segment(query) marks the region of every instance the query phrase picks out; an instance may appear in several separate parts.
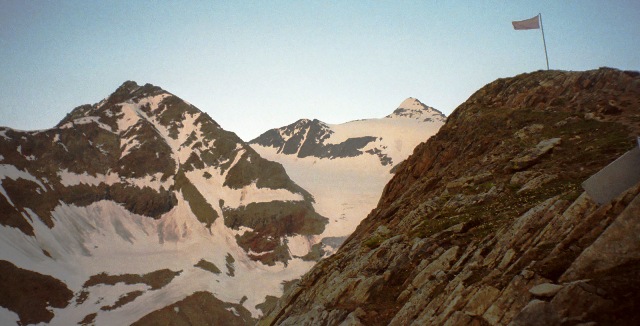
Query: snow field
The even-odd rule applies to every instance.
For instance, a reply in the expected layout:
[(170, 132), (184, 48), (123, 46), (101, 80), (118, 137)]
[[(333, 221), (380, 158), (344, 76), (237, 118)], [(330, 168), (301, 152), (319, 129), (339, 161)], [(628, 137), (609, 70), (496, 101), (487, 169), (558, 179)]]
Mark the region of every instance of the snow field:
[(365, 153), (356, 157), (330, 159), (311, 157), (299, 158), (295, 155), (278, 154), (276, 148), (253, 145), (254, 149), (265, 158), (282, 164), (292, 180), (312, 194), (316, 202), (314, 206), (316, 211), (330, 220), (321, 237), (341, 237), (350, 235), (360, 222), (376, 206), (384, 187), (392, 177), (391, 168), (409, 156), (417, 144), (426, 140), (437, 132), (443, 123), (439, 122), (428, 122), (407, 118), (396, 119), (376, 119), (360, 120), (329, 126), (333, 132), (324, 144), (339, 144), (350, 138), (370, 136), (379, 137), (376, 141), (369, 144), (361, 150), (365, 152), (372, 149), (378, 149), (392, 159), (392, 165), (383, 166), (377, 156)]
[[(4, 249), (0, 253), (0, 259), (10, 261), (20, 267), (60, 279), (76, 294), (82, 289), (82, 285), (90, 276), (105, 272), (110, 275), (129, 274), (144, 274), (165, 268), (182, 272), (165, 287), (151, 291), (145, 284), (124, 285), (126, 284), (92, 286), (88, 289), (90, 296), (85, 302), (77, 306), (74, 299), (66, 309), (56, 309), (51, 325), (67, 325), (77, 323), (89, 313), (97, 312), (96, 325), (129, 324), (149, 313), (180, 300), (197, 291), (208, 290), (222, 301), (239, 303), (244, 295), (248, 298), (244, 305), (257, 318), (261, 312), (254, 307), (268, 295), (282, 295), (282, 281), (298, 278), (314, 264), (294, 258), (285, 269), (282, 262), (270, 267), (251, 260), (237, 244), (235, 238), (237, 231), (226, 228), (221, 217), (216, 220), (209, 231), (193, 215), (184, 199), (180, 198), (175, 208), (157, 220), (130, 213), (121, 206), (109, 201), (100, 201), (85, 207), (62, 204), (54, 211), (55, 226), (50, 230), (31, 212), (36, 237), (30, 237), (13, 228), (0, 226), (0, 243)], [(101, 311), (100, 307), (111, 305), (122, 295), (135, 290), (147, 291), (131, 303), (112, 311)], [(214, 274), (194, 266), (201, 258), (213, 263), (221, 270), (221, 274)], [(225, 257), (230, 253), (234, 258), (235, 277), (228, 276)], [(47, 250), (53, 258), (45, 256), (42, 249)], [(1, 313), (2, 318), (12, 318), (7, 314)]]

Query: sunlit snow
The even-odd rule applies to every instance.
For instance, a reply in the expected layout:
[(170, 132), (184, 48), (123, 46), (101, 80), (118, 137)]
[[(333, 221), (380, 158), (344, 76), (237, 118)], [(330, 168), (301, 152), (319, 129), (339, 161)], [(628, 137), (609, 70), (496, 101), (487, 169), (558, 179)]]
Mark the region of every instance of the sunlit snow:
[[(392, 165), (382, 165), (377, 155), (364, 154), (355, 157), (339, 158), (319, 158), (311, 156), (300, 158), (295, 154), (286, 155), (278, 152), (276, 148), (252, 144), (253, 148), (262, 156), (270, 160), (279, 162), (284, 166), (290, 178), (313, 195), (316, 202), (314, 206), (318, 213), (329, 218), (329, 223), (321, 237), (345, 237), (352, 233), (360, 222), (376, 206), (384, 187), (392, 177), (391, 168), (407, 158), (418, 144), (425, 141), (437, 132), (444, 122), (439, 120), (427, 121), (416, 119), (416, 115), (427, 116), (440, 114), (424, 107), (419, 101), (410, 98), (402, 102), (400, 108), (408, 107), (416, 112), (412, 117), (396, 116), (392, 119), (387, 118), (358, 120), (340, 124), (327, 124), (331, 135), (323, 144), (339, 144), (351, 138), (374, 136), (378, 139), (363, 148), (363, 152), (376, 148), (392, 159)], [(292, 136), (279, 131), (285, 140)], [(300, 132), (300, 127), (294, 132)]]

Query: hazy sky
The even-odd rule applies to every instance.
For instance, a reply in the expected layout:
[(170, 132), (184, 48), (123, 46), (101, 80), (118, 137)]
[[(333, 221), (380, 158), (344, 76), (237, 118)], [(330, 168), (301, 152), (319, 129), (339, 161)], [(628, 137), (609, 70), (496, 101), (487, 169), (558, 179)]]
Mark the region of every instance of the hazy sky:
[(629, 70), (640, 70), (640, 0), (564, 1), (426, 1), (83, 1), (0, 0), (0, 125), (29, 130), (51, 128), (76, 106), (96, 103), (110, 94), (126, 80), (157, 85), (194, 104), (227, 129), (248, 141), (266, 130), (291, 123), (300, 118), (316, 118), (329, 123), (340, 123), (363, 118), (383, 117), (391, 112), (407, 97), (415, 97), (448, 115), (477, 89), (496, 79), (546, 68), (541, 30), (514, 31), (510, 21), (530, 18), (541, 12), (551, 69), (586, 70), (606, 66)]

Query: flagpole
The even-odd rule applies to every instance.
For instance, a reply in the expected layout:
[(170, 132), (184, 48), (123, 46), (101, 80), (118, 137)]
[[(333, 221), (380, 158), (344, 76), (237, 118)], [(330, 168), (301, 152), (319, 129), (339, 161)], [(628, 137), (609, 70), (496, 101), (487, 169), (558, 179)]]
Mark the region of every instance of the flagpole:
[(549, 70), (549, 62), (547, 53), (546, 42), (544, 34), (544, 30), (542, 22), (541, 13), (539, 13), (539, 17), (541, 30), (542, 34), (543, 42), (545, 53), (546, 62), (547, 66), (547, 70)]

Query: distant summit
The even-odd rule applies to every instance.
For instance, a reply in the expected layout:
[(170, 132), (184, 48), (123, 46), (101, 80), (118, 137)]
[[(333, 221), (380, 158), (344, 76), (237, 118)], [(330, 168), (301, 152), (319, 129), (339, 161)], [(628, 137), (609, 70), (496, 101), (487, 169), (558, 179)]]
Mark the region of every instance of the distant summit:
[[(316, 119), (301, 119), (289, 125), (269, 130), (250, 142), (251, 146), (263, 157), (283, 164), (291, 178), (311, 193), (315, 199), (314, 208), (330, 219), (325, 231), (321, 236), (323, 243), (335, 249), (344, 238), (349, 235), (376, 204), (387, 181), (391, 178), (395, 167), (411, 154), (416, 145), (429, 139), (444, 124), (445, 116), (438, 111), (421, 103), (415, 99), (411, 98), (402, 102), (399, 108), (385, 118), (363, 119), (340, 124), (328, 124)], [(334, 249), (324, 248), (328, 252)]]
[(425, 121), (436, 121), (443, 122), (446, 120), (446, 116), (439, 111), (432, 107), (430, 107), (424, 104), (417, 99), (412, 97), (409, 97), (400, 104), (396, 110), (391, 114), (386, 116), (385, 118), (407, 118)]

